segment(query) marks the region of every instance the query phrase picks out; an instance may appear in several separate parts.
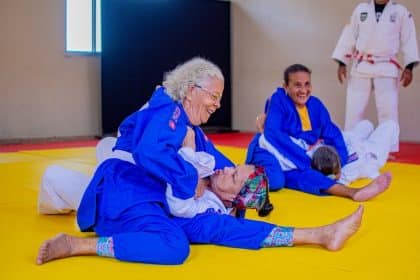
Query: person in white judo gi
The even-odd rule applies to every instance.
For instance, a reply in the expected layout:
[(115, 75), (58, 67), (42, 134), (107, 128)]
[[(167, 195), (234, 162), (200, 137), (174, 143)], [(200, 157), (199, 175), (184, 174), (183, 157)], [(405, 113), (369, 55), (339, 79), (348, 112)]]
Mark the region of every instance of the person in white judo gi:
[[(338, 62), (337, 76), (341, 84), (347, 77), (347, 67), (352, 61), (351, 76), (347, 85), (347, 94), (345, 120), (345, 130), (351, 130), (359, 122), (365, 118), (364, 116), (371, 92), (374, 90), (378, 122), (381, 123), (388, 120), (395, 120), (398, 124), (398, 80), (404, 88), (409, 85), (413, 78), (413, 67), (419, 63), (419, 55), (414, 21), (412, 15), (404, 6), (393, 1), (385, 0), (373, 0), (367, 3), (358, 4), (351, 17), (350, 22), (343, 30), (332, 55), (333, 59)], [(402, 64), (398, 63), (397, 56), (400, 51), (402, 55)], [(392, 148), (392, 152), (398, 151), (398, 144)]]
[(372, 123), (366, 119), (357, 124), (351, 131), (343, 132), (344, 139), (349, 152), (349, 159), (347, 164), (341, 168), (338, 155), (333, 146), (320, 146), (316, 148), (312, 155), (312, 167), (320, 171), (325, 175), (335, 177), (338, 183), (347, 185), (358, 179), (364, 178), (375, 179), (380, 175), (380, 170), (385, 164), (392, 147), (398, 142), (399, 128), (398, 124), (392, 120), (386, 121), (378, 125), (375, 129)]

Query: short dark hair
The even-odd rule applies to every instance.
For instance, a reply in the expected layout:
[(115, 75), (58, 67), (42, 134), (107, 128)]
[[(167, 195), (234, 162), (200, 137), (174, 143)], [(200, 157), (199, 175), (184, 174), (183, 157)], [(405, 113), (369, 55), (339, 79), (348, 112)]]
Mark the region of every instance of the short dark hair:
[(299, 72), (305, 72), (309, 74), (311, 74), (311, 70), (307, 67), (301, 64), (294, 64), (287, 67), (284, 72), (284, 81), (287, 86), (289, 84), (289, 80), (290, 74), (296, 73)]
[(327, 145), (317, 148), (312, 157), (311, 163), (311, 167), (316, 170), (320, 171), (324, 175), (328, 176), (332, 174), (335, 175), (339, 173), (341, 169), (341, 165), (339, 156), (335, 148)]

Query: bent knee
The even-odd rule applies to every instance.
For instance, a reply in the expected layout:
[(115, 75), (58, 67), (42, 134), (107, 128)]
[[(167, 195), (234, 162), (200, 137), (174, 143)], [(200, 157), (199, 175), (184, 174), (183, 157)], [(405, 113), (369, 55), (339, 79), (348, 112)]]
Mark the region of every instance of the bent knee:
[[(160, 264), (169, 265), (176, 265), (184, 263), (188, 257), (190, 252), (189, 243), (186, 237), (184, 241), (179, 239), (174, 242), (170, 241), (163, 246), (161, 245), (159, 249), (159, 255), (157, 258), (156, 263)], [(153, 264), (156, 261), (152, 261)]]
[(184, 244), (181, 245), (183, 246), (177, 246), (177, 247), (172, 249), (172, 253), (170, 255), (168, 260), (168, 264), (181, 264), (185, 262), (189, 255), (190, 251), (189, 243), (188, 242)]
[(168, 264), (183, 264), (188, 257), (190, 252), (190, 244), (188, 239), (183, 233), (177, 235), (175, 234), (170, 237), (168, 244), (168, 252), (170, 252), (168, 255)]
[(41, 184), (41, 189), (49, 190), (53, 191), (54, 189), (54, 183), (60, 176), (59, 174), (62, 172), (63, 168), (57, 165), (54, 165), (47, 167), (42, 177)]

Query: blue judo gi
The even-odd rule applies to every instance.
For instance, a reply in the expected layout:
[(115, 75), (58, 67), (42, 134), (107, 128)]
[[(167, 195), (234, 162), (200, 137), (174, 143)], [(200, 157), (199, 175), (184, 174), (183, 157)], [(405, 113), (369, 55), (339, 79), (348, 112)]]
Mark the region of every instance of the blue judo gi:
[(204, 151), (214, 156), (216, 164), (214, 169), (221, 169), (227, 166), (235, 166), (232, 162), (216, 149), (214, 145), (208, 139), (203, 132), (200, 127), (191, 125), (181, 103), (173, 101), (166, 92), (164, 87), (160, 87), (154, 93), (148, 103), (139, 110), (128, 117), (123, 121), (119, 128), (120, 135), (114, 148), (128, 152), (132, 154), (136, 164), (148, 170), (150, 173), (168, 183), (172, 186), (174, 196), (183, 199), (193, 197), (198, 181), (198, 174), (193, 165), (186, 161), (177, 153), (181, 147), (187, 132), (187, 127), (191, 127), (195, 133), (195, 137), (196, 151)]
[(207, 138), (199, 127), (191, 126), (181, 104), (175, 102), (165, 93), (164, 88), (159, 88), (145, 106), (124, 120), (119, 129), (120, 135), (114, 148), (132, 153), (136, 164), (119, 159), (108, 159), (99, 166), (84, 194), (77, 213), (78, 224), (82, 231), (94, 231), (100, 236), (113, 236), (115, 257), (120, 260), (160, 264), (178, 264), (183, 262), (189, 254), (189, 243), (208, 243), (250, 249), (258, 249), (275, 225), (258, 221), (252, 221), (209, 212), (198, 215), (192, 218), (178, 218), (170, 216), (165, 195), (167, 182), (172, 185), (174, 196), (184, 199), (194, 196), (198, 178), (196, 169), (178, 154), (178, 150), (181, 146), (187, 131), (187, 125), (195, 130), (197, 151), (204, 151), (213, 155), (216, 161), (216, 169), (235, 165), (221, 154)]
[(341, 165), (344, 166), (348, 159), (348, 152), (341, 132), (337, 126), (332, 122), (328, 111), (321, 101), (314, 96), (310, 96), (306, 104), (311, 124), (311, 130), (305, 131), (302, 128), (302, 123), (293, 100), (289, 97), (283, 88), (278, 88), (267, 102), (265, 110), (266, 114), (266, 119), (264, 129), (264, 137), (279, 153), (291, 161), (296, 167), (290, 170), (283, 170), (277, 158), (270, 152), (260, 146), (259, 141), (261, 134), (259, 133), (254, 136), (248, 148), (246, 163), (264, 166), (269, 180), (270, 190), (278, 190), (285, 187), (317, 195), (324, 195), (325, 191), (335, 184), (335, 181), (325, 176), (321, 173), (311, 168), (311, 158), (307, 155), (305, 150), (291, 140), (290, 136), (295, 138), (304, 140), (307, 144), (312, 145), (316, 143), (319, 139), (323, 139), (324, 143), (335, 147), (341, 160)]

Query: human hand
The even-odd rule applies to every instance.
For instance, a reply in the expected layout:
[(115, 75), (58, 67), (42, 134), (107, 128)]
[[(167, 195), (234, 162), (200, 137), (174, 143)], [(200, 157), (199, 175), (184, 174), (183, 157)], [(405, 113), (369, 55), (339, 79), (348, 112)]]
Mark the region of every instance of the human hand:
[(205, 179), (199, 179), (198, 184), (195, 191), (195, 195), (194, 198), (196, 199), (202, 196), (203, 196), (204, 192), (210, 184), (210, 180), (207, 178), (203, 178)]
[(193, 149), (194, 151), (196, 150), (195, 139), (195, 133), (192, 129), (191, 127), (187, 127), (187, 131), (186, 135), (182, 144), (183, 147), (189, 147)]
[(256, 118), (256, 124), (257, 130), (259, 133), (263, 133), (264, 129), (265, 122), (266, 118), (266, 114), (264, 113), (259, 114)]
[(337, 72), (337, 76), (340, 83), (341, 84), (345, 81), (347, 74), (347, 72), (346, 65), (341, 65), (341, 63), (338, 67)]
[(411, 83), (412, 79), (412, 70), (408, 69), (404, 69), (404, 70), (401, 75), (400, 82), (403, 87), (406, 87)]

